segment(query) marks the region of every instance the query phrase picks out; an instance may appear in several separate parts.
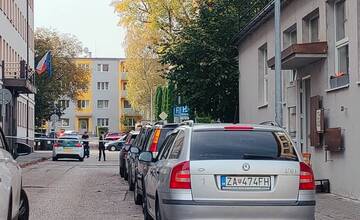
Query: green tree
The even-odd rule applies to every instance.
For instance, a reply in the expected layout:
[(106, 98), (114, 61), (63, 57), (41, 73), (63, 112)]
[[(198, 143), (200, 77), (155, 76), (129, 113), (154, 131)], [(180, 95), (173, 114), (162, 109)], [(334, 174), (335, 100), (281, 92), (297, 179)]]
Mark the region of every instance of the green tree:
[(35, 97), (36, 106), (35, 107), (36, 114), (35, 121), (36, 126), (41, 127), (49, 118), (52, 114), (56, 113), (61, 114), (64, 109), (60, 106), (55, 104), (59, 99), (66, 97), (75, 100), (78, 95), (88, 90), (89, 76), (89, 72), (77, 66), (74, 62), (73, 58), (77, 57), (82, 51), (82, 46), (78, 39), (72, 35), (62, 34), (50, 29), (40, 28), (36, 30), (35, 37), (35, 56), (36, 64), (49, 49), (52, 53), (52, 73), (50, 77), (47, 72), (40, 75), (36, 75), (36, 81), (37, 93)]
[(233, 43), (233, 38), (238, 31), (261, 9), (270, 1), (266, 0), (224, 0), (212, 1), (208, 0), (203, 2), (199, 7), (199, 14), (197, 20), (183, 29), (174, 43), (165, 48), (161, 56), (162, 63), (172, 67), (166, 77), (176, 84), (175, 94), (181, 96), (183, 102), (189, 106), (191, 110), (203, 115), (207, 115), (215, 120), (219, 119), (226, 122), (232, 122), (237, 112), (238, 98), (238, 66), (236, 58), (237, 54), (237, 49)]
[(156, 90), (155, 103), (154, 102), (155, 108), (155, 114), (156, 120), (160, 120), (159, 116), (162, 111), (162, 107), (163, 95), (162, 86), (158, 86)]

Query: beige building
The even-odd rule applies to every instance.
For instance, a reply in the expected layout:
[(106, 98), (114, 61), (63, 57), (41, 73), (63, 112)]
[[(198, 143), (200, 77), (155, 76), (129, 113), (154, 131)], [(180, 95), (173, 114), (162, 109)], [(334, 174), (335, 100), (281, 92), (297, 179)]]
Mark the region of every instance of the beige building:
[[(359, 166), (360, 144), (360, 73), (359, 69), (360, 49), (360, 0), (283, 0), (281, 20), (282, 42), (282, 50), (281, 57), (283, 81), (283, 125), (289, 132), (301, 152), (311, 153), (311, 162), (317, 179), (329, 179), (331, 187), (331, 192), (356, 199), (360, 199), (360, 171)], [(240, 75), (239, 82), (239, 113), (241, 122), (258, 123), (275, 119), (275, 105), (274, 38), (274, 6), (272, 2), (236, 36), (239, 54), (238, 58)]]

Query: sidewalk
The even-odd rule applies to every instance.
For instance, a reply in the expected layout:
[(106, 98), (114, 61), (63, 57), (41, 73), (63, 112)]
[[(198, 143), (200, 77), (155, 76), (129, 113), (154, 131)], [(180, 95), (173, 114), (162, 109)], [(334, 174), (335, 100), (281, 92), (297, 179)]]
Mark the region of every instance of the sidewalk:
[(50, 159), (52, 156), (52, 151), (34, 151), (34, 152), (30, 154), (25, 156), (21, 156), (16, 159), (16, 160), (22, 168), (33, 165), (34, 164)]
[(317, 194), (316, 215), (316, 220), (360, 220), (360, 201), (356, 200), (352, 200), (331, 194)]

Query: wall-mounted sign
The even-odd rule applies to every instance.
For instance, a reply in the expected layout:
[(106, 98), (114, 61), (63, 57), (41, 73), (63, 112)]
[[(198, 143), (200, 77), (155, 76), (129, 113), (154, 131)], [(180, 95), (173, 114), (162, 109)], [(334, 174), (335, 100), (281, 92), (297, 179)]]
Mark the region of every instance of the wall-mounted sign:
[(323, 109), (319, 109), (317, 110), (316, 111), (316, 129), (317, 133), (324, 133), (324, 111)]

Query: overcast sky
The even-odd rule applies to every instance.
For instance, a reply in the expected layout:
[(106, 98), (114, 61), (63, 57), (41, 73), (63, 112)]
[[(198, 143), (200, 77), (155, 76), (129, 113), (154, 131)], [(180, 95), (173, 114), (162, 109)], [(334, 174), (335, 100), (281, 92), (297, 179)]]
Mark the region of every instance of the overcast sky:
[(60, 32), (65, 33), (70, 33), (78, 37), (78, 39), (82, 42), (84, 47), (88, 47), (94, 57), (125, 57), (122, 44), (124, 40), (125, 32), (122, 27), (117, 26), (118, 18), (110, 4), (112, 0), (35, 0), (35, 27), (49, 27), (54, 28)]

